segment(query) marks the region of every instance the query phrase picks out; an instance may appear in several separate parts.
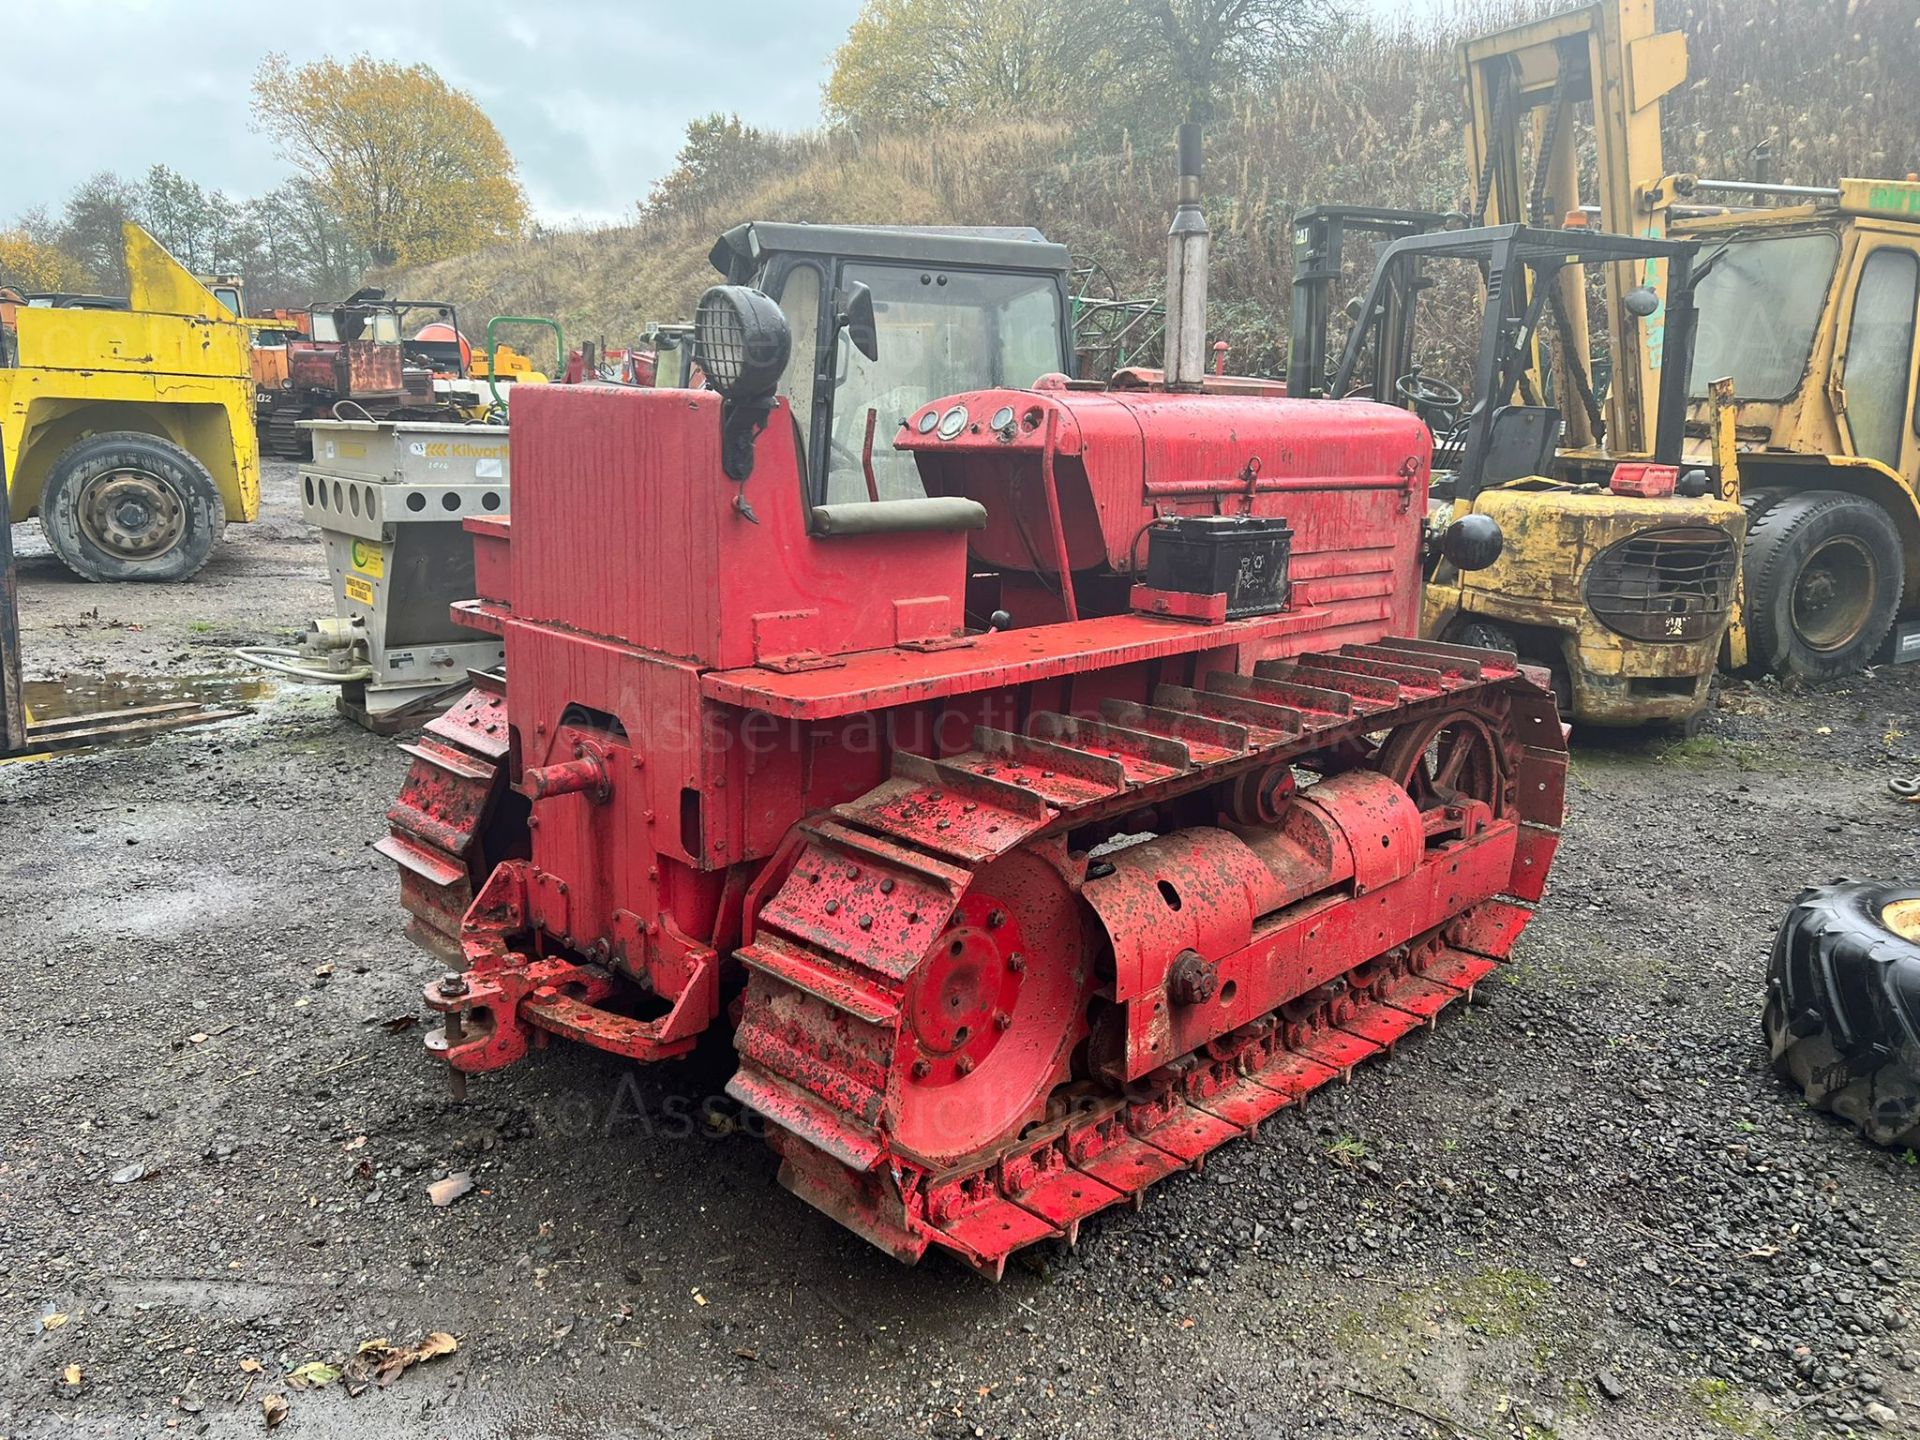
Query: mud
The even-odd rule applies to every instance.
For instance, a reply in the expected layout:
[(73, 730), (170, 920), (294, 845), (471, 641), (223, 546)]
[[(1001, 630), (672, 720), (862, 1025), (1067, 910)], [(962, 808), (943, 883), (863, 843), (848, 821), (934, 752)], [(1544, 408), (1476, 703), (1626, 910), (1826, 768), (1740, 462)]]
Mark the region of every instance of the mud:
[[(1920, 667), (1804, 694), (1736, 684), (1699, 740), (1576, 738), (1567, 841), (1540, 917), (1482, 1004), (1149, 1196), (1144, 1210), (1090, 1221), (1077, 1251), (1031, 1251), (997, 1288), (944, 1261), (904, 1270), (779, 1190), (771, 1157), (719, 1096), (729, 1065), (719, 1049), (651, 1071), (559, 1046), (451, 1101), (421, 1046), (419, 988), (438, 968), (403, 939), (392, 874), (369, 848), (405, 767), (394, 746), (339, 719), (323, 691), (277, 688), (249, 717), (127, 748), (0, 768), (0, 1004), (10, 1021), (0, 1105), (0, 1434), (259, 1435), (264, 1395), (288, 1401), (277, 1435), (413, 1437), (1270, 1435), (1629, 1437), (1886, 1433), (1920, 1413), (1911, 1223), (1920, 1168), (1810, 1114), (1769, 1076), (1757, 1029), (1766, 944), (1783, 905), (1807, 879), (1915, 868), (1920, 809), (1887, 796), (1886, 779), (1920, 771)], [(246, 676), (224, 650), (287, 639), (327, 604), (320, 545), (299, 526), (288, 467), (273, 467), (266, 524), (237, 528), (199, 583), (167, 588), (82, 586), (32, 558), (22, 581), (30, 675)], [(461, 1348), (355, 1397), (290, 1381), (310, 1361), (340, 1365), (365, 1340), (407, 1341), (449, 1331)], [(425, 1188), (452, 1171), (476, 1187), (442, 1210)]]

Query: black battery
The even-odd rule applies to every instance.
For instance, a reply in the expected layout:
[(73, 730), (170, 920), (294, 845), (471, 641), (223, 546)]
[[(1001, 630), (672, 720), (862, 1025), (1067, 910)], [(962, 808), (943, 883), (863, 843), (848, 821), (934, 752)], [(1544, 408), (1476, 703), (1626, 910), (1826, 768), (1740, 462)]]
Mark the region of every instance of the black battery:
[(1187, 594), (1226, 594), (1228, 619), (1285, 611), (1290, 591), (1289, 573), (1292, 533), (1283, 518), (1217, 515), (1165, 518), (1155, 523), (1148, 533), (1146, 585), (1154, 589)]

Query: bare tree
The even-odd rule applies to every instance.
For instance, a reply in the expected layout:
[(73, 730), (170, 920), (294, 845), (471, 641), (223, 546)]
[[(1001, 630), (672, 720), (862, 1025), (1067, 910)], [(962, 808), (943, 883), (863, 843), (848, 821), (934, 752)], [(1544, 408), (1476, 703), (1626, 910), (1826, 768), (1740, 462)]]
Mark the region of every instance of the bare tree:
[(1115, 44), (1129, 52), (1171, 88), (1189, 119), (1205, 122), (1212, 118), (1215, 99), (1226, 90), (1268, 77), (1280, 64), (1303, 57), (1336, 37), (1343, 20), (1334, 0), (1123, 0), (1113, 18), (1118, 24)]

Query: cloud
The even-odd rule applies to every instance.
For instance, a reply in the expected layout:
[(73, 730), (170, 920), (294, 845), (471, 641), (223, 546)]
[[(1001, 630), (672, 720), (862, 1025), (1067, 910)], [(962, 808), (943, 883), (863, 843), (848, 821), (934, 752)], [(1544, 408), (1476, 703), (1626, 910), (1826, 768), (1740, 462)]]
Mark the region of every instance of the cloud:
[(0, 189), (0, 220), (39, 204), (55, 211), (75, 185), (99, 169), (135, 176), (164, 163), (203, 185), (245, 197), (272, 188), (291, 173), (268, 139), (250, 129), (249, 85), (263, 55), (282, 50), (295, 62), (360, 52), (404, 63), (425, 62), (479, 99), (514, 151), (536, 213), (548, 221), (622, 217), (672, 163), (688, 119), (713, 111), (733, 111), (760, 128), (802, 129), (818, 122), (820, 85), (860, 0), (736, 0), (725, 6), (651, 0), (472, 0), (453, 8), (346, 0), (300, 6), (235, 4), (228, 0), (0, 0), (12, 57), (0, 89), (11, 117), (32, 117), (29, 133), (11, 148)]

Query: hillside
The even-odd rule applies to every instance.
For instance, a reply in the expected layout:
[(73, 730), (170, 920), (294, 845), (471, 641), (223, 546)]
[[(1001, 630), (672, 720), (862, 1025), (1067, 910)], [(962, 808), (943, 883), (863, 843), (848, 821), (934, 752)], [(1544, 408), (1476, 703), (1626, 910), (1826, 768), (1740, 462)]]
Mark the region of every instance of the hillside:
[[(1156, 291), (1171, 180), (1170, 144), (1159, 134), (1100, 145), (1090, 124), (1070, 113), (1018, 123), (957, 123), (930, 133), (861, 139), (844, 133), (782, 138), (773, 178), (741, 184), (720, 201), (653, 209), (631, 226), (555, 233), (386, 277), (391, 289), (455, 300), (470, 317), (501, 313), (559, 316), (568, 333), (623, 342), (649, 321), (684, 317), (713, 276), (704, 258), (718, 230), (747, 217), (871, 223), (1029, 223), (1107, 266), (1122, 291)], [(1467, 201), (1456, 57), (1461, 38), (1566, 6), (1531, 0), (1467, 0), (1419, 24), (1357, 29), (1310, 67), (1235, 98), (1209, 131), (1208, 212), (1216, 235), (1213, 328), (1234, 342), (1236, 366), (1266, 369), (1279, 364), (1290, 281), (1290, 216), (1301, 205), (1334, 201), (1447, 209)], [(1660, 21), (1688, 32), (1692, 75), (1666, 109), (1667, 168), (1749, 176), (1755, 144), (1770, 141), (1776, 178), (1819, 184), (1843, 174), (1903, 174), (1920, 162), (1920, 94), (1902, 72), (1920, 37), (1920, 0), (1661, 0)]]

